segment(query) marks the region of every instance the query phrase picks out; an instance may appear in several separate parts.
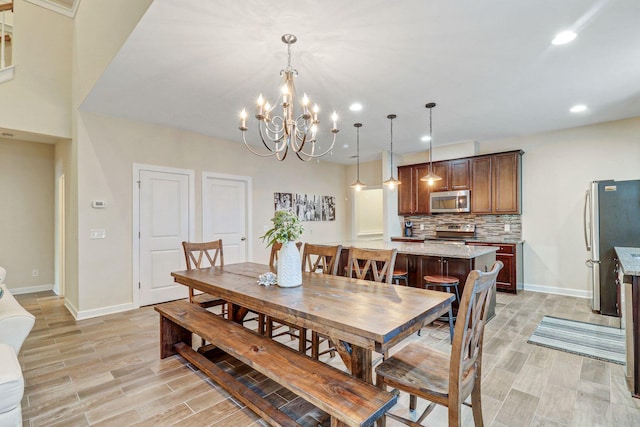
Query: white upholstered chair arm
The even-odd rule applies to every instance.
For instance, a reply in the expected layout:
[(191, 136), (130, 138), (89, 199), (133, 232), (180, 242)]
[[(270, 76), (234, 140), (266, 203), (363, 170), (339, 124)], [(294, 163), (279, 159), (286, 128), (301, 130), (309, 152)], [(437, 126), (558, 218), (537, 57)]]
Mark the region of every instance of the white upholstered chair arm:
[(0, 343), (4, 343), (10, 345), (14, 350), (17, 356), (25, 339), (31, 330), (35, 322), (35, 317), (21, 306), (10, 293), (4, 284), (0, 284), (0, 287), (4, 290), (3, 295), (0, 299)]

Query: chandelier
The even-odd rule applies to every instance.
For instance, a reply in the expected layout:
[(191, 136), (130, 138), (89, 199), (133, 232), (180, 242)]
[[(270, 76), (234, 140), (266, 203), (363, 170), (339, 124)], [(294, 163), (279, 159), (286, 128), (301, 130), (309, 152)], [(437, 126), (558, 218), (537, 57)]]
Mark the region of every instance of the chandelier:
[[(321, 149), (316, 139), (320, 122), (318, 118), (319, 106), (310, 107), (310, 101), (306, 94), (303, 95), (300, 108), (296, 111), (295, 105), (296, 93), (293, 79), (299, 74), (291, 65), (291, 45), (297, 42), (297, 36), (290, 34), (284, 34), (280, 39), (287, 45), (288, 57), (287, 67), (280, 72), (283, 82), (277, 102), (273, 106), (260, 95), (257, 102), (257, 109), (255, 117), (258, 121), (258, 132), (261, 142), (268, 151), (264, 153), (260, 153), (251, 148), (246, 140), (247, 122), (247, 111), (243, 109), (240, 116), (240, 128), (245, 146), (254, 154), (263, 157), (275, 156), (280, 161), (285, 159), (290, 148), (300, 160), (306, 161), (326, 155), (333, 149), (336, 139), (336, 135), (339, 131), (337, 127), (337, 115), (335, 110), (332, 115), (333, 125), (331, 132), (333, 136), (330, 146), (325, 150)], [(277, 105), (281, 107), (282, 111), (274, 111)]]

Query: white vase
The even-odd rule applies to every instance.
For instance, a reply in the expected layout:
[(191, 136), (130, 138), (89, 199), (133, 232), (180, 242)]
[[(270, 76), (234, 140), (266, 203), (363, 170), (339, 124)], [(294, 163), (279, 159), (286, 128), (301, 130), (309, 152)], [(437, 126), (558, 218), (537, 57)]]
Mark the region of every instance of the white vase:
[(294, 241), (290, 241), (282, 245), (278, 255), (277, 278), (278, 286), (283, 287), (294, 287), (302, 284), (301, 263), (300, 253)]

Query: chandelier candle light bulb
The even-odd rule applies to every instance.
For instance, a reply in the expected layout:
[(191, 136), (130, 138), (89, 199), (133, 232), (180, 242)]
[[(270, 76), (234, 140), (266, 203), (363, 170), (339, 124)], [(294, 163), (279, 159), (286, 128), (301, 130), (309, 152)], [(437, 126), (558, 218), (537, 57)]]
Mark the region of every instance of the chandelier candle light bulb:
[[(297, 113), (296, 110), (296, 92), (293, 79), (299, 74), (291, 65), (291, 45), (297, 42), (296, 36), (291, 34), (284, 34), (281, 39), (287, 45), (288, 57), (287, 66), (280, 73), (284, 80), (280, 90), (280, 102), (276, 101), (273, 107), (260, 95), (258, 99), (257, 113), (255, 117), (258, 122), (258, 135), (262, 144), (268, 151), (264, 153), (257, 152), (248, 143), (246, 137), (247, 126), (246, 119), (246, 109), (241, 114), (240, 128), (244, 144), (253, 154), (263, 157), (275, 156), (280, 161), (284, 160), (290, 148), (300, 160), (307, 161), (321, 157), (331, 152), (335, 144), (336, 135), (339, 131), (337, 125), (338, 117), (335, 111), (331, 117), (333, 122), (330, 131), (333, 135), (327, 149), (321, 149), (317, 137), (320, 121), (318, 117), (319, 107), (315, 103), (310, 114), (309, 108), (310, 100), (306, 93), (303, 96)], [(281, 105), (282, 113), (271, 112), (276, 105)]]

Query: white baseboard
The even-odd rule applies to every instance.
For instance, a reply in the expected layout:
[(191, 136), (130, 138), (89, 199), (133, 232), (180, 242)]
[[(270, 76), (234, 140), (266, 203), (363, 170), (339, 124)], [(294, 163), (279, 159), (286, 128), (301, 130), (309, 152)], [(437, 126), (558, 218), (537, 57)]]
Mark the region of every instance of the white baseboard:
[(588, 291), (545, 286), (532, 284), (528, 284), (524, 283), (524, 290), (558, 295), (575, 297), (587, 299), (592, 299), (592, 292)]
[(47, 291), (53, 290), (54, 286), (53, 284), (43, 284), (45, 285), (32, 286), (28, 287), (8, 288), (10, 292), (14, 295), (31, 293)]
[(133, 303), (121, 304), (112, 306), (96, 308), (96, 309), (76, 311), (78, 310), (74, 308), (72, 311), (67, 304), (67, 300), (65, 300), (65, 305), (69, 310), (76, 320), (82, 320), (96, 317), (111, 314), (128, 311), (136, 308)]

